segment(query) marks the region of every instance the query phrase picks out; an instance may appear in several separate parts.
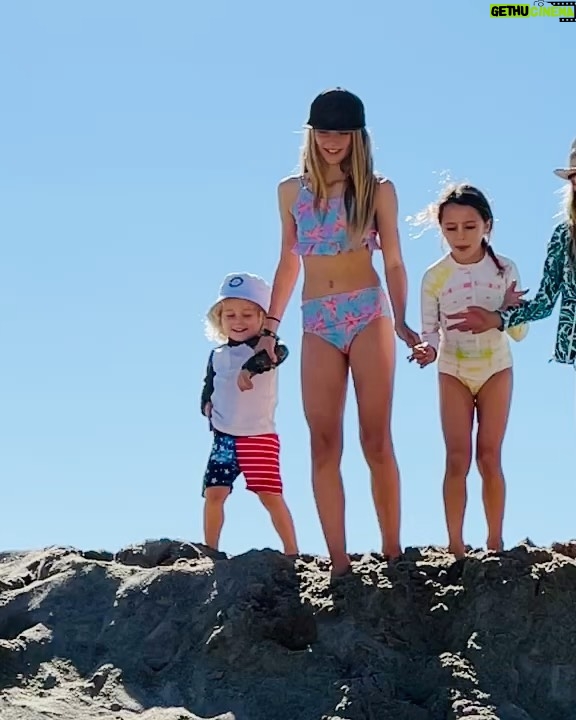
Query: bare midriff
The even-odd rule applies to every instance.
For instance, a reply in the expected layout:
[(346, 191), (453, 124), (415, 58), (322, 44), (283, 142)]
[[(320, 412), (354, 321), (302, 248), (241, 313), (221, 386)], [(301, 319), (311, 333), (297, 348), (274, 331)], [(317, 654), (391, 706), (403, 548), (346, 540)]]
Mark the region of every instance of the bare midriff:
[(303, 301), (330, 295), (351, 292), (380, 285), (380, 279), (372, 263), (372, 255), (366, 248), (331, 256), (323, 255), (311, 255), (303, 257), (304, 275), (304, 282), (302, 296)]

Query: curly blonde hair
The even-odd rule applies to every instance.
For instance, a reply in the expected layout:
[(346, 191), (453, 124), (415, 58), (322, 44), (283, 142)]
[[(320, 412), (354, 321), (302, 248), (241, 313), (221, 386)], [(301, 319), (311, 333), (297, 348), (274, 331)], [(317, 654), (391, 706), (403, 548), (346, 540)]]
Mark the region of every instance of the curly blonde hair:
[(223, 331), (222, 322), (223, 303), (220, 301), (211, 307), (206, 314), (204, 322), (205, 328), (205, 335), (208, 340), (219, 343), (227, 341), (227, 338)]
[[(223, 343), (227, 341), (228, 337), (223, 330), (222, 317), (224, 303), (223, 299), (211, 307), (206, 314), (204, 322), (205, 328), (205, 335), (208, 340), (218, 343)], [(261, 327), (263, 326), (265, 319), (265, 312), (258, 304), (252, 303), (259, 310)]]

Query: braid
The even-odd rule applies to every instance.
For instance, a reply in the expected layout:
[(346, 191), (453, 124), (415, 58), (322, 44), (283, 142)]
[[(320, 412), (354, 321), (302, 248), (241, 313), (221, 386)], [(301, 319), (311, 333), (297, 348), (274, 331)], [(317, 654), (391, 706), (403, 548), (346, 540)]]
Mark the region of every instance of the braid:
[(484, 237), (482, 240), (482, 245), (496, 266), (498, 270), (498, 275), (502, 277), (504, 276), (505, 270), (503, 266), (496, 255), (492, 247)]

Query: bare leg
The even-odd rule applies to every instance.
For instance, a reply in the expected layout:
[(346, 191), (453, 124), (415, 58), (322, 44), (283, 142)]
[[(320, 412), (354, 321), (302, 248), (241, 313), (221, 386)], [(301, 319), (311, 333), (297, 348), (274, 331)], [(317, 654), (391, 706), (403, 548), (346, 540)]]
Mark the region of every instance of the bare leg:
[(483, 483), (482, 487), (483, 501), (488, 528), (487, 549), (492, 550), (501, 550), (503, 546), (503, 525), (505, 502), (505, 483), (501, 462), (501, 451), (509, 416), (513, 385), (512, 368), (494, 374), (482, 387), (477, 397), (478, 415), (478, 428), (476, 460)]
[(263, 505), (268, 511), (272, 522), (283, 544), (285, 555), (297, 555), (298, 551), (295, 530), (291, 514), (282, 495), (262, 492), (258, 494), (259, 499)]
[(301, 368), (304, 411), (310, 430), (313, 490), (320, 521), (332, 564), (332, 575), (337, 576), (346, 572), (351, 565), (346, 550), (345, 519), (345, 501), (340, 468), (343, 446), (343, 429), (342, 424), (348, 373), (347, 357), (334, 346), (314, 334), (303, 333)]
[(350, 351), (350, 363), (357, 397), (360, 427), (360, 439), (364, 455), (370, 470), (372, 494), (382, 539), (382, 554), (394, 559), (400, 555), (400, 478), (391, 435), (391, 412), (395, 367), (395, 337), (392, 321), (388, 318), (378, 318), (370, 323), (353, 341)]
[(230, 493), (230, 489), (225, 487), (214, 487), (206, 489), (205, 494), (204, 517), (204, 522), (205, 544), (210, 547), (217, 550), (219, 546), (220, 537), (224, 521), (224, 504)]
[(471, 463), (472, 451), (472, 434), (475, 404), (473, 395), (467, 387), (456, 378), (444, 373), (439, 373), (441, 419), (446, 447), (446, 467), (444, 481), (444, 497), (445, 511), (449, 540), (449, 550), (458, 558), (465, 556), (465, 544), (463, 538), (463, 526), (467, 497), (466, 482)]

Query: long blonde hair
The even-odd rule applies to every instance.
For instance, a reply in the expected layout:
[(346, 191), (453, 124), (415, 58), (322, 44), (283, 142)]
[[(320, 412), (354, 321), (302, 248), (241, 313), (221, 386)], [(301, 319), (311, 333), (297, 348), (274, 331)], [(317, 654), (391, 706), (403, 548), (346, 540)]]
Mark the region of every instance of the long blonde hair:
[[(360, 247), (365, 233), (375, 220), (375, 195), (377, 185), (370, 136), (365, 129), (351, 131), (351, 147), (348, 155), (341, 165), (341, 169), (345, 176), (344, 200), (351, 245), (356, 248)], [(314, 199), (314, 208), (318, 212), (327, 199), (329, 191), (324, 172), (325, 166), (317, 147), (313, 129), (308, 129), (301, 154), (301, 173), (307, 177)]]
[(569, 256), (575, 269), (576, 269), (576, 193), (571, 183), (565, 183), (557, 192), (561, 197), (561, 202), (559, 210), (553, 217), (566, 224), (571, 241), (569, 251)]

